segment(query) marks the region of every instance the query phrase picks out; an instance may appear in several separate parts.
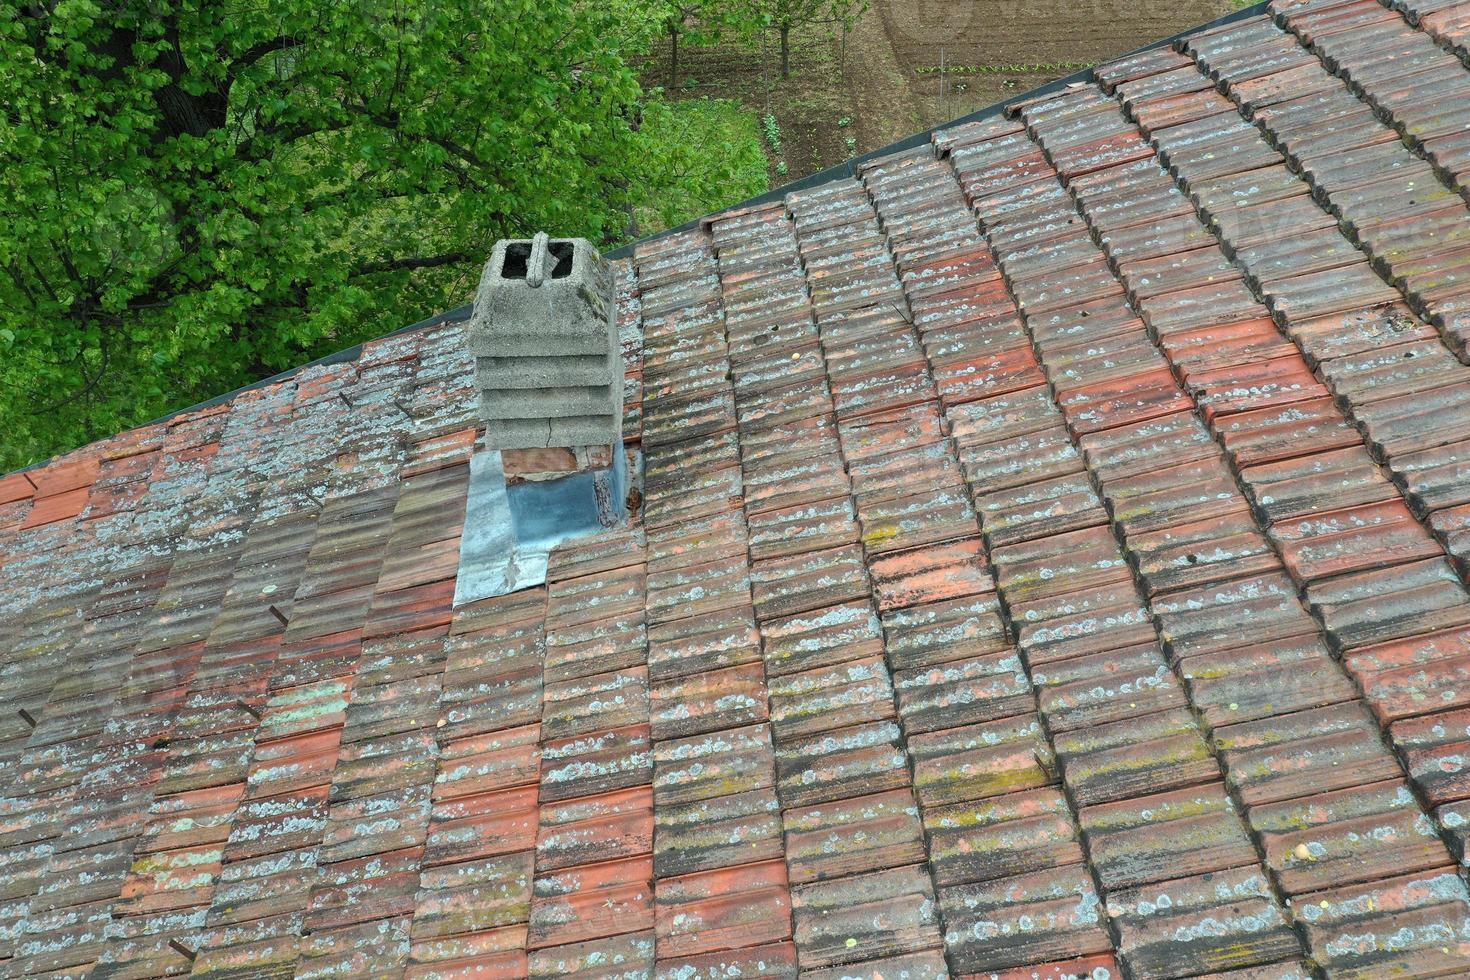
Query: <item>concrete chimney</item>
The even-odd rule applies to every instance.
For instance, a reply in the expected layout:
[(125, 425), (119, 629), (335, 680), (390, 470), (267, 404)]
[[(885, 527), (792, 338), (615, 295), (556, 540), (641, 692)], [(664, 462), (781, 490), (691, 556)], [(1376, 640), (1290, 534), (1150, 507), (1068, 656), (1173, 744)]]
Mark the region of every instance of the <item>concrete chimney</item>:
[(622, 446), (623, 372), (610, 270), (595, 248), (584, 239), (553, 239), (541, 232), (529, 240), (503, 240), (496, 244), (482, 274), (469, 326), (484, 433), (483, 450), (473, 457), (456, 604), (543, 583), (547, 554), (558, 542), (615, 526), (626, 518), (626, 457)]
[(623, 379), (609, 270), (594, 247), (584, 239), (551, 239), (540, 233), (531, 240), (503, 240), (496, 245), (482, 275), (469, 329), (488, 447), (506, 450), (549, 448), (604, 447), (620, 443)]

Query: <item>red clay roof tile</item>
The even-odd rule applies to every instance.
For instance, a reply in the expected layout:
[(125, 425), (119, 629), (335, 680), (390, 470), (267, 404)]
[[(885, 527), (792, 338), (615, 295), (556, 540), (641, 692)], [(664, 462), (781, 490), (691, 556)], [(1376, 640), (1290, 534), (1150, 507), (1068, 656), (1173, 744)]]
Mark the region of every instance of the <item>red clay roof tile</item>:
[(1469, 400), (1464, 3), (1278, 0), (1272, 8), (1099, 68), (1093, 79), (951, 128), (843, 177), (640, 244), (614, 275), (628, 389), (625, 438), (641, 457), (642, 503), (629, 528), (555, 548), (544, 587), (452, 607), (475, 422), (462, 323), (446, 322), (370, 343), (358, 354), (0, 480), (0, 597), (5, 627), (0, 790), (0, 953), (20, 972), (178, 973), (209, 975), (551, 976), (616, 971), (630, 975), (1134, 977), (1305, 978), (1308, 958), (1334, 975), (1449, 974), (1469, 955), (1470, 895), (1453, 869), (1467, 848), (1470, 498), (1462, 420)]

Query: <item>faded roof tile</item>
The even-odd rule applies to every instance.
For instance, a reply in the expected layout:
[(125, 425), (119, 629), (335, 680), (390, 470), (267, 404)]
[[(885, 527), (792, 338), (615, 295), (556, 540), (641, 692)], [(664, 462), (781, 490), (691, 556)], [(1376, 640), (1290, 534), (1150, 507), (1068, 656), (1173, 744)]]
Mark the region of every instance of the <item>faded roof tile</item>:
[(848, 176), (642, 243), (614, 270), (630, 448), (642, 454), (642, 503), (629, 528), (554, 549), (545, 587), (451, 608), (474, 419), (462, 316), (369, 343), (360, 352), (0, 480), (1, 691), (18, 710), (0, 721), (1, 956), (23, 973), (178, 974), (207, 975), (728, 975), (1073, 977), (1210, 975), (1233, 980), (1300, 980), (1307, 957), (1336, 976), (1453, 972), (1464, 958), (1470, 897), (1452, 867), (1465, 853), (1470, 506), (1464, 452), (1468, 356), (1464, 16), (1455, 3), (1280, 0), (1272, 8), (1100, 67), (1092, 78), (932, 135), (932, 142), (863, 162)]

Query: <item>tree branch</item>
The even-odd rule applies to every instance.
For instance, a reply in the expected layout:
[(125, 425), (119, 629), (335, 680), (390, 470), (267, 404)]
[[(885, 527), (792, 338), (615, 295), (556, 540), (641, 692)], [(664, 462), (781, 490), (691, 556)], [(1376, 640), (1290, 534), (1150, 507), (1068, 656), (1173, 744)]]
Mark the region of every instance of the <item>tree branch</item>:
[(257, 162), (269, 158), (275, 148), (288, 143), (293, 143), (311, 136), (341, 131), (351, 124), (342, 120), (328, 124), (304, 123), (299, 125), (277, 129), (268, 127), (258, 131), (253, 135), (236, 145), (235, 157), (242, 162)]
[(466, 252), (458, 251), (430, 257), (401, 257), (395, 259), (363, 264), (353, 273), (354, 277), (364, 276), (399, 270), (430, 268), (453, 264), (465, 261), (470, 257)]
[(231, 61), (226, 70), (226, 85), (233, 83), (240, 73), (252, 66), (262, 58), (272, 53), (300, 46), (304, 43), (302, 39), (288, 35), (281, 35), (252, 45)]

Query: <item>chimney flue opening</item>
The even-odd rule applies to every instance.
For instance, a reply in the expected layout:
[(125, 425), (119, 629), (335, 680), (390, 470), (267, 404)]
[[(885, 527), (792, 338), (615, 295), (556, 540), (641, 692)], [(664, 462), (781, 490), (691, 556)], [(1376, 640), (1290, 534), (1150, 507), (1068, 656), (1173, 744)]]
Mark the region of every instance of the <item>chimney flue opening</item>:
[[(526, 280), (528, 276), (533, 246), (531, 242), (516, 242), (507, 246), (501, 274), (501, 279), (514, 280)], [(572, 242), (562, 241), (554, 241), (547, 244), (547, 251), (550, 264), (549, 277), (553, 279), (562, 279), (570, 276), (573, 266), (574, 246)]]

